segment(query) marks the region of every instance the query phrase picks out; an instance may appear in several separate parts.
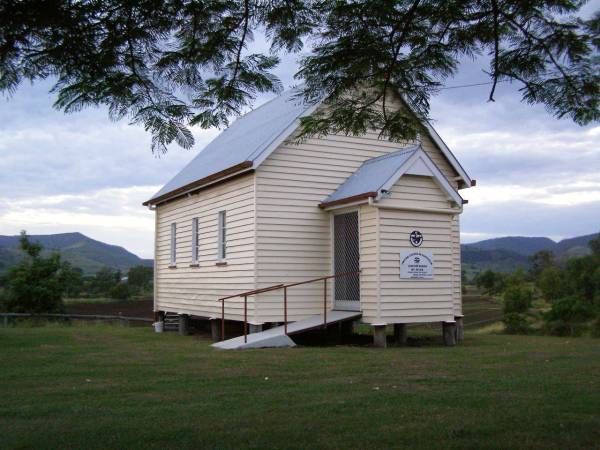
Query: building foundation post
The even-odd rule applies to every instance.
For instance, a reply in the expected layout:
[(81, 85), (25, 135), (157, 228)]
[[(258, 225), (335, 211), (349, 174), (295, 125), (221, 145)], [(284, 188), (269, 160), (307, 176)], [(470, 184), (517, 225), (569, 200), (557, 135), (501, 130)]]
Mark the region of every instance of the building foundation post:
[(443, 322), (443, 337), (444, 345), (448, 346), (452, 346), (456, 345), (456, 322), (452, 321), (453, 322)]
[(186, 314), (179, 314), (179, 334), (183, 336), (185, 336), (189, 334), (189, 316)]
[(463, 317), (465, 317), (461, 315), (455, 317), (456, 327), (456, 341), (461, 343), (464, 339), (464, 328)]
[(403, 323), (396, 323), (398, 324), (394, 324), (394, 339), (396, 344), (404, 346), (407, 342), (407, 325)]
[(373, 343), (375, 347), (385, 348), (387, 346), (386, 335), (386, 325), (373, 325)]
[(211, 339), (215, 342), (217, 342), (221, 340), (221, 328), (220, 330), (221, 320), (219, 319), (210, 319)]

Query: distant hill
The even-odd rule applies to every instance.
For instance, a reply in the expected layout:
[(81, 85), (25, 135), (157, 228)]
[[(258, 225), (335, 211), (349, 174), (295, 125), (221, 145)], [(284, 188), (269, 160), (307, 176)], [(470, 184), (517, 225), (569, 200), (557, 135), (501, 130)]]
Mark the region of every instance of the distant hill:
[(598, 236), (597, 233), (583, 236), (561, 240), (557, 242), (545, 237), (505, 237), (485, 240), (474, 243), (461, 245), (461, 257), (463, 265), (469, 275), (488, 269), (504, 272), (510, 272), (520, 267), (526, 270), (530, 265), (528, 257), (542, 250), (552, 251), (559, 262), (563, 262), (570, 258), (582, 256), (592, 253), (587, 243)]
[(481, 250), (504, 250), (526, 256), (532, 255), (541, 250), (552, 250), (556, 247), (557, 243), (549, 238), (543, 237), (520, 237), (504, 237), (486, 240), (471, 244), (467, 244), (467, 246)]
[[(103, 267), (108, 267), (125, 271), (133, 266), (142, 265), (152, 266), (152, 260), (140, 258), (136, 255), (119, 246), (107, 244), (90, 238), (80, 233), (66, 233), (46, 235), (29, 235), (30, 240), (41, 243), (44, 247), (46, 253), (53, 251), (60, 251), (63, 259), (70, 262), (73, 266), (81, 268), (87, 274), (93, 274)], [(18, 262), (23, 256), (19, 248), (19, 236), (0, 236), (0, 272), (4, 272), (9, 267)]]

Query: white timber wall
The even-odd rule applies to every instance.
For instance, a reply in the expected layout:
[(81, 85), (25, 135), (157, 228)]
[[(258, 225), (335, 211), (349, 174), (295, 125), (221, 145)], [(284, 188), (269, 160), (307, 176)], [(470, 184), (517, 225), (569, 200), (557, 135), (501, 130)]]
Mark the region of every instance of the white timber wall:
[(363, 320), (367, 323), (376, 323), (379, 313), (380, 278), (379, 249), (380, 236), (379, 219), (379, 209), (373, 206), (366, 205), (362, 205), (360, 209), (360, 266), (361, 270), (360, 287), (361, 309), (363, 313)]
[[(281, 283), (292, 283), (332, 274), (330, 213), (320, 210), (317, 205), (358, 169), (365, 160), (393, 152), (412, 143), (396, 143), (378, 139), (378, 133), (371, 132), (359, 137), (339, 135), (308, 139), (299, 144), (288, 141), (279, 146), (256, 170), (257, 288), (265, 287)], [(323, 287), (322, 282), (290, 289), (288, 293), (289, 319), (293, 321), (323, 311)], [(283, 300), (281, 291), (258, 295), (255, 319), (257, 323), (282, 320)], [(455, 187), (453, 178), (458, 175), (428, 137), (422, 137), (422, 145), (424, 149)], [(332, 290), (327, 297), (332, 301)]]
[(453, 258), (454, 282), (453, 290), (454, 312), (455, 316), (462, 315), (462, 291), (461, 260), (460, 233), (460, 216), (456, 214), (453, 218), (452, 227)]
[[(460, 272), (460, 261), (455, 258), (456, 237), (455, 214), (435, 211), (450, 211), (450, 205), (445, 194), (430, 177), (405, 175), (391, 188), (391, 197), (378, 202), (380, 222), (380, 313), (376, 320), (380, 323), (420, 323), (453, 320), (455, 313), (455, 271)], [(434, 278), (429, 280), (400, 279), (400, 252), (404, 250), (411, 251), (416, 250), (409, 241), (409, 235), (416, 228), (424, 234), (424, 242), (417, 250), (432, 251), (434, 260)], [(431, 209), (431, 212), (396, 208), (410, 208)]]
[[(208, 188), (194, 194), (158, 206), (156, 210), (157, 234), (156, 257), (156, 286), (155, 309), (204, 317), (221, 317), (219, 298), (255, 288), (255, 174), (248, 174)], [(217, 266), (218, 212), (226, 210), (226, 266)], [(243, 304), (239, 299), (226, 300), (226, 319), (243, 320)], [(199, 218), (199, 254), (197, 267), (192, 266), (192, 218)], [(176, 267), (170, 267), (171, 223), (176, 223), (177, 233), (177, 254)], [(249, 298), (249, 315), (253, 314), (253, 301)]]

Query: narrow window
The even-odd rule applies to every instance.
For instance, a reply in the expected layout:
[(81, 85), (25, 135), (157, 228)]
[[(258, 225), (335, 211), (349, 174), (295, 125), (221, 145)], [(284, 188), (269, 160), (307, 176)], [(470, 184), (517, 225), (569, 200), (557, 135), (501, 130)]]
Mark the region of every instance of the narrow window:
[(171, 246), (170, 261), (170, 265), (174, 266), (176, 263), (176, 223), (172, 223), (171, 226)]
[(226, 257), (226, 211), (220, 211), (218, 215), (218, 259), (223, 261)]
[(192, 264), (198, 264), (199, 246), (199, 222), (198, 218), (193, 218), (192, 221)]

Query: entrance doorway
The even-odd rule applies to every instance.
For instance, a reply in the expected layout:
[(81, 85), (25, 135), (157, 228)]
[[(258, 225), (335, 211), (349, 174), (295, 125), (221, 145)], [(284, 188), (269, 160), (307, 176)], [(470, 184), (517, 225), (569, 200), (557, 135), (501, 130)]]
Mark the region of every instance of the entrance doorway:
[[(334, 215), (333, 220), (333, 227), (334, 241), (333, 245), (334, 273), (356, 272), (360, 270), (359, 220), (357, 211), (353, 212)], [(360, 274), (339, 277), (334, 280), (334, 308), (338, 310), (360, 311)]]

